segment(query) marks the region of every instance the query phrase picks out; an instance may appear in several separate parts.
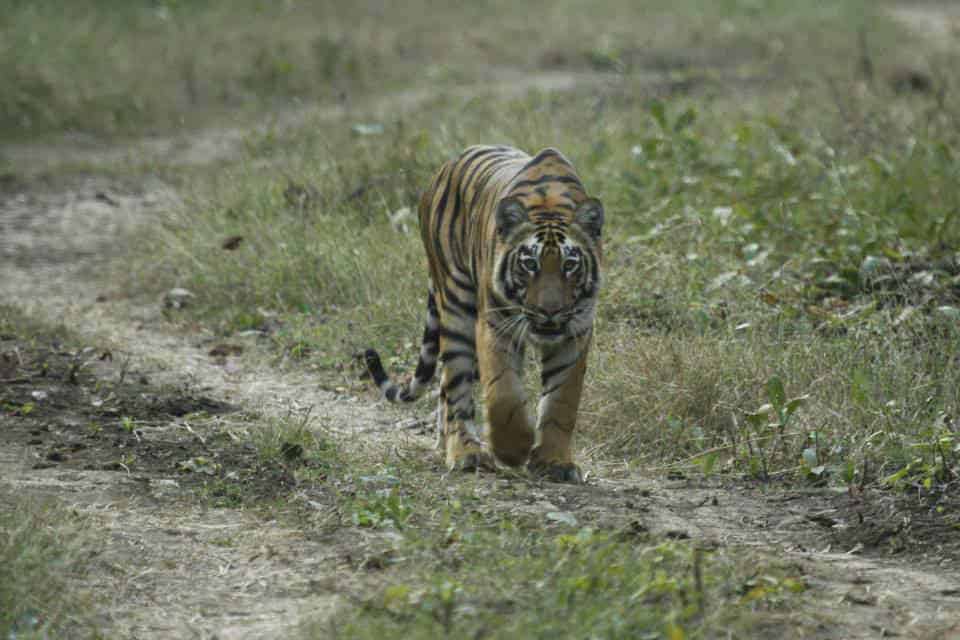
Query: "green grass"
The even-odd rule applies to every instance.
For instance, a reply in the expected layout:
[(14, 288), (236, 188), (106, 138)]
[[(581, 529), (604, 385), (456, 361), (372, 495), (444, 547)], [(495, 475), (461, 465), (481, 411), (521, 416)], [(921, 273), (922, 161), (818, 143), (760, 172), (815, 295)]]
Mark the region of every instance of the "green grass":
[[(508, 638), (597, 637), (697, 638), (718, 635), (729, 629), (757, 628), (769, 607), (773, 609), (805, 589), (804, 583), (771, 564), (761, 565), (760, 589), (750, 596), (757, 567), (738, 566), (728, 553), (704, 553), (691, 544), (672, 541), (646, 544), (587, 529), (566, 533), (545, 534), (504, 524), (497, 530), (475, 532), (467, 529), (460, 541), (434, 540), (432, 549), (424, 550), (423, 557), (442, 557), (446, 566), (437, 566), (390, 585), (327, 627), (314, 629), (307, 637), (372, 638), (395, 634), (411, 638), (460, 637)], [(449, 567), (461, 565), (468, 568), (459, 571)]]
[[(392, 635), (407, 638), (462, 637), (502, 638), (597, 637), (701, 638), (757, 633), (767, 625), (782, 625), (794, 608), (802, 606), (806, 584), (801, 567), (735, 548), (703, 549), (694, 541), (662, 539), (648, 534), (636, 523), (619, 528), (610, 522), (578, 523), (571, 513), (519, 514), (517, 508), (531, 487), (492, 487), (486, 478), (437, 484), (434, 469), (384, 456), (383, 462), (371, 463), (362, 452), (338, 478), (340, 521), (367, 542), (350, 554), (359, 578), (373, 576), (372, 587), (343, 586), (354, 606), (342, 608), (333, 619), (305, 624), (302, 637), (371, 638)], [(799, 625), (794, 636), (801, 637), (805, 626)]]
[(85, 573), (91, 552), (96, 546), (85, 519), (61, 508), (3, 490), (0, 514), (0, 633), (5, 638), (42, 638), (64, 634), (75, 636), (90, 624), (85, 614), (90, 596), (66, 586), (75, 584)]

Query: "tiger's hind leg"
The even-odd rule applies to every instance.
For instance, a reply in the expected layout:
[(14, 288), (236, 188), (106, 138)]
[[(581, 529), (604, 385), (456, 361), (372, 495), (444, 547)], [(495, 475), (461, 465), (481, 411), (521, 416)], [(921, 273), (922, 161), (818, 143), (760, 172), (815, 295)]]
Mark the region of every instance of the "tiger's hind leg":
[[(493, 469), (495, 465), (493, 458), (484, 446), (482, 432), (475, 419), (474, 385), (476, 364), (474, 317), (466, 314), (455, 313), (448, 300), (447, 304), (441, 304), (440, 355), (442, 371), (437, 423), (438, 433), (438, 445), (442, 445), (445, 450), (446, 463), (449, 469), (468, 471), (480, 469)], [(459, 306), (469, 305), (458, 300)]]
[(572, 443), (581, 396), (590, 339), (590, 334), (584, 337), (570, 340), (557, 346), (543, 350), (541, 379), (543, 388), (538, 408), (537, 430), (540, 440), (532, 452), (528, 467), (533, 472), (558, 482), (583, 483), (582, 472), (573, 460)]

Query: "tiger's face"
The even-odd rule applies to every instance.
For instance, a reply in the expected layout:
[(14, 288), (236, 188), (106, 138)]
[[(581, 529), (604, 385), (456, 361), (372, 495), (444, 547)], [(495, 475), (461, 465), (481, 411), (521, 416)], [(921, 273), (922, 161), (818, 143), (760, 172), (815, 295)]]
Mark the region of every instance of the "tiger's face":
[(500, 254), (496, 270), (495, 291), (506, 299), (513, 311), (503, 323), (510, 328), (505, 330), (514, 342), (530, 342), (536, 345), (547, 345), (583, 335), (591, 329), (600, 282), (599, 242), (604, 213), (598, 200), (587, 200), (567, 220), (552, 212), (529, 212), (517, 208), (518, 202), (507, 198), (498, 215), (498, 228), (506, 249)]

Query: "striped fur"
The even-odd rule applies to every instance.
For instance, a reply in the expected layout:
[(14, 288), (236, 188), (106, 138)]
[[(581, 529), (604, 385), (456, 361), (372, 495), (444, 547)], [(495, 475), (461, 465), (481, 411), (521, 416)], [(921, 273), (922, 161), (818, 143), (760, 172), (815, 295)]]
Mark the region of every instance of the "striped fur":
[[(419, 212), (421, 236), (428, 258), (431, 284), (427, 299), (427, 318), (417, 367), (411, 382), (401, 385), (389, 379), (375, 350), (365, 352), (366, 365), (385, 399), (407, 403), (421, 396), (440, 364), (441, 374), (438, 437), (451, 469), (492, 466), (491, 452), (504, 464), (528, 466), (559, 481), (581, 481), (580, 471), (573, 461), (571, 447), (601, 275), (603, 208), (599, 201), (589, 197), (573, 167), (556, 149), (545, 149), (532, 157), (516, 149), (502, 146), (473, 146), (441, 168), (420, 200)], [(542, 392), (535, 424), (527, 414), (522, 379), (523, 352), (527, 344), (540, 350)], [(476, 424), (473, 386), (479, 376), (488, 430), (484, 435)]]

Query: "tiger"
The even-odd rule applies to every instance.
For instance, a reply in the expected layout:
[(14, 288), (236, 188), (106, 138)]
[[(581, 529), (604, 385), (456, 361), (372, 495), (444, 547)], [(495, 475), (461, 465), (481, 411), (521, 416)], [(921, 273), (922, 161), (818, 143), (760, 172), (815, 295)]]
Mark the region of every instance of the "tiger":
[[(601, 280), (603, 204), (589, 195), (571, 163), (556, 148), (546, 148), (532, 156), (510, 146), (471, 146), (441, 167), (419, 200), (418, 214), (421, 238), (427, 257), (429, 276), (425, 324), (416, 369), (408, 383), (396, 383), (385, 371), (377, 351), (369, 348), (361, 355), (370, 376), (387, 402), (411, 402), (422, 396), (434, 376), (438, 363), (442, 369), (437, 416), (437, 443), (450, 470), (474, 471), (495, 469), (495, 460), (512, 467), (526, 466), (530, 472), (556, 482), (583, 483), (583, 473), (573, 459), (572, 444), (582, 392)], [(525, 347), (539, 350), (541, 392), (535, 421), (528, 412), (522, 377)], [(479, 379), (486, 429), (481, 429), (475, 418), (474, 385)]]

